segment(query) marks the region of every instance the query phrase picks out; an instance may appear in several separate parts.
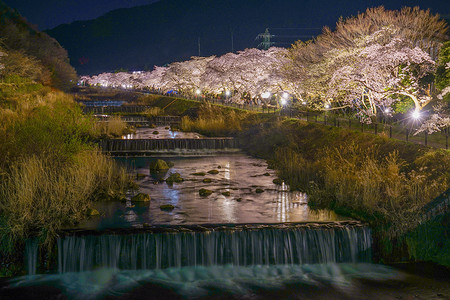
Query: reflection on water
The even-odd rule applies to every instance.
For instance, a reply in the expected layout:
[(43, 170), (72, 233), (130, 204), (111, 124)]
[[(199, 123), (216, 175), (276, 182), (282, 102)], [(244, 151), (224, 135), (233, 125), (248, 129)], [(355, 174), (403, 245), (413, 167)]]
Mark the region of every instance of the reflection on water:
[[(332, 221), (345, 219), (328, 210), (311, 211), (307, 205), (307, 195), (297, 191), (292, 193), (287, 185), (276, 185), (272, 182), (276, 177), (274, 171), (267, 168), (267, 164), (263, 160), (252, 158), (243, 154), (199, 157), (166, 157), (165, 160), (174, 162), (174, 166), (166, 174), (160, 175), (165, 179), (172, 173), (180, 173), (185, 182), (168, 185), (164, 182), (159, 182), (158, 176), (151, 176), (148, 167), (151, 161), (157, 158), (142, 157), (128, 158), (117, 158), (120, 162), (125, 164), (135, 172), (146, 176), (139, 180), (140, 192), (147, 193), (152, 197), (150, 203), (135, 203), (105, 202), (97, 204), (102, 216), (94, 218), (79, 226), (83, 228), (140, 227), (143, 223), (152, 224), (186, 224), (209, 223), (267, 223), (313, 221)], [(203, 188), (214, 192), (208, 197), (199, 196), (199, 190)], [(171, 211), (160, 210), (160, 205), (170, 204), (176, 207)], [(208, 174), (209, 170), (217, 170), (219, 174)], [(208, 183), (203, 182), (205, 178), (212, 181)], [(204, 172), (203, 176), (193, 174)]]
[(170, 127), (160, 126), (153, 128), (148, 128), (140, 127), (142, 128), (137, 128), (135, 133), (129, 134), (122, 136), (122, 139), (184, 139), (203, 138), (204, 136), (194, 132), (189, 132), (173, 131), (168, 128)]

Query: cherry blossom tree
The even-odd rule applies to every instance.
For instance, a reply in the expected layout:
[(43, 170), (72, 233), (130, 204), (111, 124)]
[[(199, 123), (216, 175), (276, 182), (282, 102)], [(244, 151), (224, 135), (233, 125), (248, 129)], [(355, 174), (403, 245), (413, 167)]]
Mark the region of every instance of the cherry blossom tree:
[(370, 117), (375, 116), (378, 107), (391, 108), (392, 104), (400, 100), (399, 96), (405, 97), (413, 102), (416, 111), (422, 110), (432, 99), (428, 86), (421, 84), (422, 79), (433, 72), (435, 63), (427, 53), (418, 47), (413, 47), (409, 41), (396, 37), (396, 29), (384, 28), (371, 35), (363, 38), (361, 42), (356, 43), (356, 47), (349, 49), (339, 49), (331, 51), (334, 62), (328, 63), (329, 70), (332, 75), (328, 85), (328, 97), (338, 99), (346, 105), (357, 107), (362, 116), (366, 116), (365, 120), (370, 122)]
[(327, 28), (313, 41), (295, 43), (289, 50), (287, 57), (290, 62), (283, 67), (286, 79), (294, 83), (294, 89), (305, 97), (312, 108), (324, 110), (325, 104), (332, 104), (333, 109), (349, 107), (355, 109), (364, 121), (370, 122), (379, 107), (388, 108), (396, 102), (409, 101), (414, 105), (416, 111), (422, 110), (432, 99), (431, 89), (423, 80), (434, 72), (435, 60), (442, 41), (446, 38), (447, 24), (437, 16), (417, 8), (405, 8), (400, 11), (389, 11), (381, 7), (370, 9), (354, 17), (339, 20), (334, 31)]
[(200, 88), (201, 84), (201, 77), (205, 70), (207, 65), (210, 61), (214, 59), (214, 55), (210, 57), (192, 57), (191, 60), (180, 62), (175, 62), (170, 64), (165, 71), (161, 78), (161, 82), (165, 82), (165, 89), (168, 90), (172, 89), (177, 90), (183, 92), (193, 93)]
[(268, 92), (275, 93), (284, 89), (285, 85), (280, 72), (278, 72), (285, 59), (285, 49), (273, 47), (267, 50), (261, 50), (253, 48), (240, 51), (236, 54), (232, 53), (225, 54), (210, 61), (202, 77), (202, 84), (203, 88), (217, 94), (228, 90), (233, 92), (233, 96), (230, 101), (241, 103), (244, 101), (244, 97), (255, 100), (263, 93)]

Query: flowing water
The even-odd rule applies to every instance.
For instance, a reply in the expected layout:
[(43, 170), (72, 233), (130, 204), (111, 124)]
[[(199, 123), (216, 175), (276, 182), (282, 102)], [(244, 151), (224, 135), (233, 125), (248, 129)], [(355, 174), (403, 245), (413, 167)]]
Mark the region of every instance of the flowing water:
[(173, 267), (196, 266), (210, 266), (231, 264), (235, 266), (297, 264), (315, 264), (353, 262), (371, 262), (371, 235), (368, 227), (349, 225), (319, 226), (294, 226), (281, 228), (273, 227), (246, 229), (248, 228), (230, 228), (226, 230), (219, 227), (214, 230), (166, 233), (114, 234), (71, 236), (63, 237), (58, 240), (58, 264), (60, 273), (92, 270), (99, 267), (135, 270), (142, 269), (163, 269)]
[[(370, 229), (361, 223), (344, 218), (328, 210), (312, 210), (307, 206), (308, 196), (302, 193), (290, 191), (288, 185), (274, 185), (275, 174), (264, 161), (243, 154), (199, 156), (197, 150), (197, 156), (170, 156), (162, 158), (175, 164), (167, 173), (150, 173), (149, 164), (158, 157), (126, 157), (115, 158), (137, 176), (140, 192), (151, 195), (151, 202), (131, 202), (132, 193), (125, 202), (99, 202), (96, 207), (101, 213), (76, 227), (62, 232), (55, 246), (53, 261), (41, 262), (37, 240), (31, 238), (26, 244), (25, 264), (29, 275), (0, 282), (0, 299), (210, 299), (433, 299), (449, 299), (450, 291), (446, 275), (436, 279), (400, 271), (386, 266), (371, 264), (372, 240)], [(200, 140), (205, 138), (197, 134), (179, 133), (160, 127), (155, 129), (138, 129), (135, 135), (123, 138), (134, 140)], [(185, 181), (168, 185), (164, 180), (172, 173), (179, 173)], [(210, 189), (211, 195), (201, 197), (199, 189)], [(204, 145), (191, 142), (187, 148), (200, 148), (206, 145), (206, 140)], [(51, 273), (36, 275), (37, 271)]]
[[(138, 182), (141, 192), (149, 194), (151, 198), (150, 203), (128, 202), (101, 202), (96, 206), (101, 215), (82, 223), (79, 227), (94, 229), (139, 227), (145, 224), (191, 224), (214, 223), (265, 223), (349, 220), (327, 210), (312, 210), (308, 207), (306, 194), (299, 192), (291, 192), (286, 184), (277, 185), (272, 182), (276, 177), (275, 172), (267, 168), (267, 164), (263, 160), (250, 157), (244, 154), (194, 157), (164, 157), (163, 159), (174, 162), (174, 166), (167, 173), (151, 174), (149, 168), (150, 162), (158, 158), (151, 157), (117, 158), (118, 161), (126, 165), (141, 176)], [(159, 180), (169, 177), (170, 173), (179, 173), (185, 181), (171, 185)], [(211, 190), (212, 194), (206, 197), (200, 196), (199, 190), (203, 188)], [(173, 210), (164, 210), (159, 207), (168, 204), (173, 205)], [(217, 174), (207, 173), (215, 169)], [(198, 174), (204, 172), (204, 177)]]
[(13, 279), (2, 289), (0, 281), (0, 299), (6, 299), (130, 299), (301, 299), (345, 300), (360, 299), (448, 299), (450, 292), (448, 277), (442, 280), (403, 271), (386, 266), (365, 263), (353, 264), (346, 263), (340, 264), (322, 264), (266, 265), (236, 266), (232, 265), (175, 267), (163, 269), (143, 270), (125, 270), (102, 268), (92, 271), (26, 276)]
[(121, 137), (124, 139), (184, 139), (205, 138), (201, 134), (193, 132), (172, 131), (169, 126), (158, 126), (154, 128), (140, 127), (142, 128), (136, 128), (135, 133), (128, 134)]

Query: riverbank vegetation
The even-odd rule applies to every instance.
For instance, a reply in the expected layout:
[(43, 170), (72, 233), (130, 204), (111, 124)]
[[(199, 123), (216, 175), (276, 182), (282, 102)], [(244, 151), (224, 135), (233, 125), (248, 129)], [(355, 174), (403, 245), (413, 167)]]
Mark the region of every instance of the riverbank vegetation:
[[(118, 198), (122, 198), (129, 181), (127, 174), (109, 158), (100, 153), (91, 141), (100, 134), (95, 120), (82, 114), (81, 110), (68, 95), (28, 82), (32, 87), (21, 87), (16, 89), (15, 97), (2, 98), (0, 109), (0, 214), (0, 250), (3, 262), (16, 259), (15, 252), (31, 236), (37, 236), (43, 245), (50, 245), (62, 227), (73, 225), (86, 218), (93, 201)], [(23, 91), (34, 90), (31, 93)], [(4, 90), (0, 85), (0, 92)], [(16, 84), (10, 80), (10, 84)]]
[[(393, 260), (403, 259), (405, 254), (400, 248), (405, 246), (405, 234), (419, 225), (422, 220), (422, 207), (448, 188), (450, 181), (450, 153), (446, 150), (434, 149), (390, 139), (381, 135), (374, 135), (297, 120), (288, 119), (283, 121), (276, 121), (269, 126), (262, 127), (258, 125), (242, 133), (241, 139), (245, 141), (245, 149), (253, 155), (265, 158), (277, 171), (280, 177), (293, 189), (298, 189), (307, 193), (309, 198), (309, 205), (313, 207), (326, 207), (369, 223), (374, 229), (374, 234), (378, 243), (376, 247), (378, 259)], [(450, 249), (440, 249), (444, 252)]]
[(122, 120), (121, 116), (114, 115), (116, 116), (110, 116), (105, 120), (102, 121), (98, 120), (94, 122), (90, 133), (92, 137), (99, 138), (118, 138), (132, 131), (132, 128), (128, 127), (126, 122)]
[[(130, 180), (124, 169), (117, 166), (112, 159), (100, 153), (94, 141), (106, 133), (93, 117), (84, 115), (71, 96), (55, 89), (54, 86), (65, 86), (70, 83), (60, 81), (68, 79), (58, 71), (50, 72), (43, 58), (35, 57), (32, 51), (17, 51), (10, 47), (0, 47), (0, 258), (0, 276), (11, 275), (23, 272), (23, 248), (27, 239), (31, 237), (37, 237), (42, 247), (51, 246), (61, 228), (74, 225), (87, 217), (94, 201), (123, 198)], [(108, 128), (108, 133), (112, 133), (112, 128)], [(53, 79), (48, 81), (48, 75)]]
[(224, 107), (210, 104), (209, 102), (203, 102), (198, 109), (197, 116), (195, 117), (183, 116), (181, 123), (181, 130), (198, 132), (207, 136), (228, 136), (233, 135), (242, 130), (243, 124), (248, 117), (254, 113), (241, 110)]

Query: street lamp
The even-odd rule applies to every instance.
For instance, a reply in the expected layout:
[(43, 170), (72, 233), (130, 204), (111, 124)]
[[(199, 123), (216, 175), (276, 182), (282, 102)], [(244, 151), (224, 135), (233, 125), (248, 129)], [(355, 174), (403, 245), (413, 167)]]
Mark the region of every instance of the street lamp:
[(417, 120), (420, 119), (421, 115), (419, 111), (418, 110), (414, 110), (413, 114), (412, 112), (412, 117)]
[(261, 97), (264, 99), (268, 99), (271, 95), (271, 93), (269, 92), (265, 92), (261, 94)]

